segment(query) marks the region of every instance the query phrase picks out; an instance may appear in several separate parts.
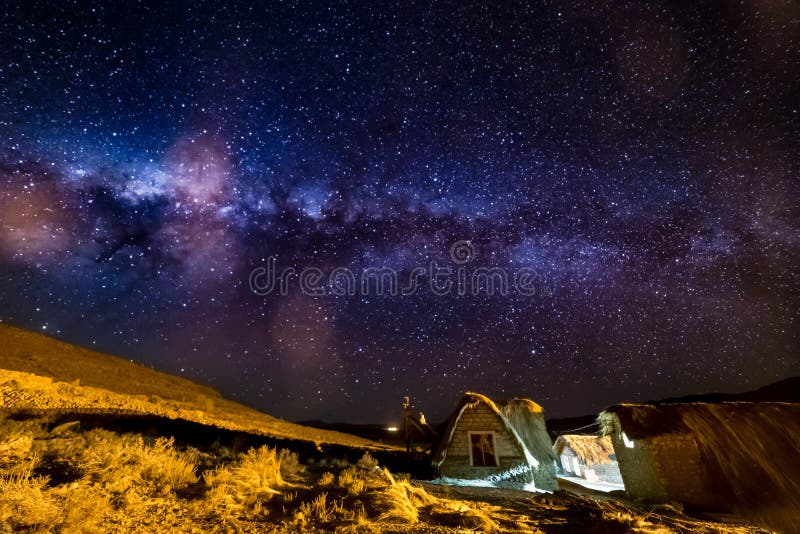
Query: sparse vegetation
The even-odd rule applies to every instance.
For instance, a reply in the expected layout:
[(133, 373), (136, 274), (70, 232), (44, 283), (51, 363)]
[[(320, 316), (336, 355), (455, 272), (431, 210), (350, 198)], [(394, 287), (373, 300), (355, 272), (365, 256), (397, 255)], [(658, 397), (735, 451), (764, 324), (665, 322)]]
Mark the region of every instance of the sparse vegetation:
[(299, 480), (305, 469), (300, 464), (296, 453), (284, 450), (278, 451), (265, 447), (248, 450), (235, 465), (218, 468), (206, 474), (204, 478), (210, 490), (209, 499), (214, 509), (223, 508), (241, 513), (249, 511), (259, 515), (262, 511), (265, 503), (273, 497), (294, 486), (291, 480)]
[(93, 430), (86, 433), (86, 446), (79, 455), (75, 467), (83, 473), (87, 481), (104, 490), (114, 499), (120, 499), (134, 502), (157, 495), (165, 495), (184, 488), (198, 481), (191, 453), (175, 450), (173, 439), (159, 438), (148, 446), (140, 435), (125, 435), (121, 436), (105, 430)]
[[(175, 442), (172, 438), (118, 433), (103, 429), (81, 430), (79, 424), (69, 423), (54, 427), (47, 419), (0, 420), (0, 511), (0, 532), (98, 532), (163, 531), (299, 532), (316, 531), (371, 532), (441, 531), (502, 532), (545, 532), (571, 514), (585, 514), (593, 524), (606, 525), (610, 531), (651, 532), (713, 532), (675, 510), (680, 519), (669, 524), (621, 504), (552, 496), (545, 499), (526, 498), (512, 507), (489, 504), (484, 499), (454, 498), (456, 492), (423, 487), (405, 475), (393, 475), (368, 453), (353, 464), (337, 458), (306, 467), (296, 453), (267, 447), (250, 448), (236, 455), (217, 443), (207, 453)], [(54, 473), (53, 479), (40, 473)], [(754, 532), (744, 527), (739, 532)]]
[(59, 510), (54, 498), (46, 492), (47, 479), (43, 477), (33, 476), (32, 471), (37, 459), (33, 458), (24, 461), (20, 466), (0, 475), (0, 520), (12, 531), (20, 529), (46, 529), (56, 524), (59, 514)]

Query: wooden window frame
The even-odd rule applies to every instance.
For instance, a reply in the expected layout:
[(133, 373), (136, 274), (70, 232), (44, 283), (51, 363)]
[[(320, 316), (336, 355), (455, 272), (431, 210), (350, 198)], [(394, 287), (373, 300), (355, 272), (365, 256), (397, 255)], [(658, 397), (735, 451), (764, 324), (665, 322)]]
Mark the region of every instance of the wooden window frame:
[[(471, 430), (467, 432), (467, 438), (470, 460), (470, 466), (478, 468), (496, 468), (500, 467), (499, 442), (497, 432), (492, 430)], [(476, 466), (474, 463), (472, 441), (472, 435), (482, 435), (484, 434), (489, 434), (492, 436), (493, 448), (495, 460), (495, 466)]]

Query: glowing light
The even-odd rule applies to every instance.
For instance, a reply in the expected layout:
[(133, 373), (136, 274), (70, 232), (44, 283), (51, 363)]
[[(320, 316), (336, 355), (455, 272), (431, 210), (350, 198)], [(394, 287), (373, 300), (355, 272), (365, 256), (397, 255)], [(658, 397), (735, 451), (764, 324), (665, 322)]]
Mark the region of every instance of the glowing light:
[(398, 431), (398, 427), (394, 426), (390, 426), (385, 429), (389, 432), (396, 432)]

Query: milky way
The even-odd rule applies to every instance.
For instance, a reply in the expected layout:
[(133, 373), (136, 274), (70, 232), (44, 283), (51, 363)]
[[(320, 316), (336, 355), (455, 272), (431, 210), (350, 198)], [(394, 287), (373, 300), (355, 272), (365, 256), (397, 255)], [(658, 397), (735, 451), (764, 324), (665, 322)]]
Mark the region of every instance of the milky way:
[[(289, 418), (392, 422), (406, 393), (434, 420), (442, 417), (465, 389), (497, 397), (530, 396), (554, 415), (584, 414), (607, 404), (712, 390), (740, 391), (800, 372), (800, 186), (800, 5), (791, 1), (712, 2), (513, 2), (490, 8), (461, 1), (436, 3), (300, 2), (193, 7), (179, 2), (147, 5), (20, 2), (5, 6), (0, 18), (0, 319), (200, 381), (275, 415)], [(404, 276), (435, 261), (442, 266), (535, 271), (536, 294), (437, 294), (425, 288), (409, 296), (362, 292), (313, 296), (294, 286), (287, 293), (255, 294), (248, 277), (271, 258), (282, 268), (350, 269), (389, 268)], [(460, 241), (472, 248), (466, 264), (452, 261), (451, 246)]]

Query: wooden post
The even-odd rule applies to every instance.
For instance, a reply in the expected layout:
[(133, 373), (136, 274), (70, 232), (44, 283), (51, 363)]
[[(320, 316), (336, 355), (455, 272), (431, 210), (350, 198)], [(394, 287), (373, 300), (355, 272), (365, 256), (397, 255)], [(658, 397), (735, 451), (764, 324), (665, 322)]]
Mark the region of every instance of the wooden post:
[(410, 400), (409, 396), (405, 396), (403, 403), (403, 419), (404, 435), (406, 446), (406, 451), (409, 455), (411, 451), (411, 435), (409, 427), (409, 417), (411, 410), (410, 404)]

